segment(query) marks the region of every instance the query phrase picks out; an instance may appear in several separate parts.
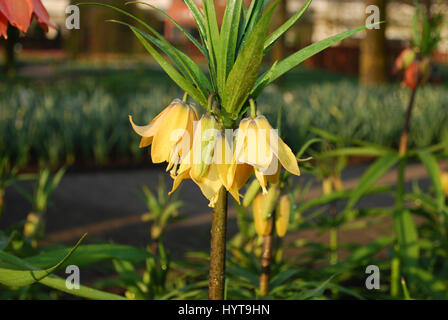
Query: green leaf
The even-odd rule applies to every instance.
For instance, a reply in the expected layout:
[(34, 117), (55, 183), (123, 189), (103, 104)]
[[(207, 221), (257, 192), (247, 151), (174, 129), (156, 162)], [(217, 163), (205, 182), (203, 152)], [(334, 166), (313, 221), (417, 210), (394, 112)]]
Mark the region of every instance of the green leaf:
[(300, 269), (287, 269), (277, 274), (271, 279), (270, 284), (270, 290), (272, 290), (286, 282), (288, 280), (296, 276), (300, 273)]
[[(153, 48), (154, 53), (159, 56), (157, 58), (151, 52), (142, 40), (141, 37), (139, 39), (148, 51), (156, 60), (172, 79), (177, 84), (192, 97), (204, 107), (206, 102), (206, 88), (211, 87), (207, 79), (198, 66), (187, 56), (175, 48), (159, 33), (152, 27), (140, 19), (124, 10), (108, 4), (93, 2), (88, 2), (84, 3), (78, 3), (82, 5), (93, 5), (107, 7), (130, 17), (141, 24), (159, 39), (159, 40), (131, 25), (124, 22), (113, 20), (109, 20), (112, 22), (118, 23), (129, 26), (135, 35), (136, 31), (155, 44), (163, 51), (173, 59), (180, 71), (187, 75), (190, 79), (201, 91), (198, 90), (190, 84), (182, 86), (177, 82), (186, 82), (188, 81), (183, 81), (174, 73), (179, 73), (172, 67), (175, 72), (167, 71), (167, 65), (172, 66)], [(193, 91), (186, 90), (185, 87), (193, 88)]]
[(350, 210), (357, 202), (366, 191), (383, 175), (394, 165), (397, 163), (400, 158), (399, 154), (396, 152), (390, 152), (379, 159), (368, 168), (361, 178), (358, 185), (353, 192), (344, 210)]
[(389, 245), (393, 242), (394, 238), (393, 236), (384, 236), (386, 237), (377, 238), (372, 242), (366, 245), (363, 245), (356, 249), (352, 251), (350, 256), (344, 260), (333, 266), (327, 267), (331, 270), (335, 269), (342, 272), (346, 272), (351, 269), (358, 267), (359, 265), (385, 247)]
[(189, 7), (191, 14), (192, 12), (193, 17), (195, 20), (199, 30), (200, 34), (203, 36), (206, 34), (205, 29), (205, 19), (203, 13), (202, 13), (194, 0), (183, 0), (185, 4)]
[(394, 222), (395, 230), (399, 247), (400, 256), (402, 260), (403, 265), (403, 269), (407, 274), (411, 268), (416, 267), (418, 262), (419, 256), (418, 235), (415, 223), (410, 212), (405, 209), (397, 209), (394, 213)]
[(264, 53), (266, 54), (267, 51), (269, 51), (279, 38), (293, 26), (303, 14), (309, 6), (312, 1), (313, 0), (307, 0), (300, 9), (281, 26), (272, 33), (269, 35), (264, 44)]
[(52, 276), (47, 277), (40, 281), (40, 283), (47, 286), (69, 294), (89, 299), (98, 300), (128, 300), (121, 296), (114, 294), (102, 291), (81, 285), (80, 285), (79, 289), (71, 289), (67, 288), (66, 284), (66, 280), (59, 277), (54, 276), (50, 275)]
[[(214, 4), (212, 0), (203, 0), (202, 5), (204, 10), (205, 18), (205, 29), (206, 39), (205, 37), (206, 44), (209, 54), (209, 67), (212, 79), (217, 79), (217, 56), (220, 50), (219, 31)], [(219, 83), (218, 86), (219, 89)]]
[[(79, 246), (77, 250), (72, 254), (69, 261), (67, 261), (61, 265), (62, 267), (68, 264), (73, 264), (79, 266), (87, 265), (98, 262), (111, 259), (117, 259), (135, 262), (143, 260), (152, 256), (153, 255), (145, 250), (130, 246), (114, 244), (100, 244), (98, 245), (85, 245)], [(69, 249), (67, 248), (61, 248), (59, 249), (51, 250), (43, 252), (35, 256), (30, 257), (23, 259), (28, 263), (38, 267), (44, 267), (52, 264), (68, 253)]]
[(250, 7), (247, 11), (245, 21), (244, 30), (238, 42), (238, 55), (244, 45), (248, 35), (250, 34), (262, 15), (263, 11), (267, 4), (268, 4), (269, 0), (260, 0), (258, 1), (251, 1)]
[(231, 70), (227, 79), (222, 100), (223, 108), (235, 118), (238, 116), (239, 112), (245, 103), (256, 80), (263, 55), (263, 41), (266, 36), (271, 18), (278, 1), (270, 6), (249, 35), (243, 48), (237, 58), (234, 65)]
[(133, 28), (139, 32), (145, 38), (150, 41), (158, 47), (173, 60), (179, 70), (185, 78), (191, 80), (197, 88), (199, 88), (203, 98), (205, 100), (208, 94), (207, 90), (211, 90), (210, 84), (206, 76), (195, 62), (189, 57), (162, 38), (162, 41), (137, 28), (125, 22), (114, 20), (108, 20), (111, 22), (118, 23)]
[(170, 77), (181, 89), (185, 91), (194, 99), (203, 106), (207, 106), (207, 99), (203, 97), (200, 91), (197, 89), (186, 79), (163, 57), (156, 50), (135, 27), (129, 26), (139, 40), (143, 44), (145, 48), (154, 58)]
[(425, 166), (433, 185), (436, 197), (437, 207), (438, 211), (442, 211), (445, 205), (445, 194), (441, 184), (441, 172), (435, 156), (430, 153), (426, 151), (419, 151), (416, 153)]
[(195, 45), (204, 56), (204, 57), (208, 58), (208, 54), (204, 47), (186, 30), (170, 16), (163, 10), (153, 5), (146, 2), (138, 1), (131, 1), (126, 4), (131, 3), (133, 3), (145, 5), (150, 7), (159, 12), (172, 22), (191, 42)]
[[(32, 283), (41, 281), (43, 279), (53, 272), (65, 262), (73, 253), (78, 247), (86, 235), (84, 235), (72, 249), (57, 263), (53, 266), (47, 269), (43, 270), (36, 270), (23, 262), (18, 258), (5, 252), (0, 251), (0, 260), (15, 268), (0, 268), (0, 283), (7, 286), (14, 287), (19, 287), (32, 284)], [(18, 267), (21, 268), (26, 268), (29, 270), (23, 270), (13, 269)]]
[[(340, 200), (349, 198), (352, 196), (355, 189), (347, 190), (335, 191), (329, 194), (320, 196), (309, 200), (300, 205), (297, 209), (297, 212), (303, 212), (313, 207), (325, 205), (332, 202)], [(387, 185), (382, 186), (372, 186), (366, 190), (365, 189), (364, 195), (369, 195), (373, 194), (382, 193), (390, 189), (391, 187)]]
[(330, 281), (337, 275), (332, 275), (332, 276), (315, 288), (313, 289), (304, 291), (288, 299), (297, 300), (306, 300), (315, 297), (322, 296), (324, 292), (327, 288), (330, 283)]
[(243, 0), (234, 0), (226, 2), (227, 4), (222, 23), (220, 35), (220, 48), (217, 59), (218, 92), (222, 95), (223, 93), (226, 80), (235, 60), (235, 56), (238, 37), (238, 33), (240, 22), (242, 6), (243, 6)]
[[(264, 88), (284, 74), (300, 64), (301, 63), (312, 56), (320, 52), (334, 44), (370, 26), (373, 26), (379, 23), (376, 23), (371, 25), (358, 27), (328, 38), (315, 43), (310, 45), (299, 51), (291, 55), (280, 62), (278, 62), (269, 81), (265, 83), (260, 83), (253, 89), (254, 95), (253, 93), (254, 98), (258, 97), (261, 93)], [(259, 76), (264, 78), (264, 75)]]
[(388, 154), (389, 150), (385, 148), (371, 147), (349, 147), (345, 148), (340, 148), (333, 150), (327, 151), (320, 156), (324, 158), (330, 157), (345, 156), (374, 156), (372, 157), (380, 156), (384, 156), (387, 152)]
[(412, 281), (419, 284), (419, 287), (422, 287), (429, 294), (436, 299), (447, 299), (448, 297), (447, 291), (448, 289), (446, 285), (443, 280), (439, 279), (431, 272), (415, 267), (408, 271), (412, 277)]

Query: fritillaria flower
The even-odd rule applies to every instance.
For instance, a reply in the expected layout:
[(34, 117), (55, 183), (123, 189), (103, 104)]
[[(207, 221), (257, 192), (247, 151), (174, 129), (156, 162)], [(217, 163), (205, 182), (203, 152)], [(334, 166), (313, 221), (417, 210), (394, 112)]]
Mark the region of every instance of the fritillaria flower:
[(294, 154), (278, 135), (278, 133), (272, 127), (264, 116), (260, 115), (255, 117), (245, 118), (241, 120), (236, 140), (235, 153), (234, 155), (235, 159), (233, 166), (229, 173), (231, 175), (235, 175), (238, 165), (245, 164), (250, 165), (244, 167), (244, 170), (253, 171), (262, 188), (264, 193), (268, 192), (266, 188), (268, 182), (275, 184), (279, 181), (280, 170), (282, 166), (291, 173), (296, 175), (300, 175), (300, 171), (298, 166), (298, 162)]
[(49, 15), (40, 0), (0, 0), (0, 37), (7, 38), (7, 33), (8, 23), (17, 28), (23, 32), (27, 32), (33, 17), (35, 17), (43, 29), (48, 32), (49, 27), (56, 28), (49, 20)]
[(237, 186), (241, 187), (243, 186), (228, 180), (229, 176), (228, 173), (229, 169), (232, 164), (232, 154), (230, 144), (214, 115), (207, 113), (201, 117), (194, 129), (194, 135), (192, 147), (187, 156), (182, 159), (177, 175), (173, 177), (174, 179), (173, 188), (171, 192), (174, 192), (183, 180), (190, 178), (198, 185), (206, 198), (210, 201), (209, 206), (213, 208), (217, 200), (219, 190), (224, 186), (239, 202), (239, 196)]
[(193, 125), (197, 118), (197, 112), (194, 107), (185, 103), (179, 99), (176, 99), (146, 126), (138, 126), (133, 123), (132, 116), (129, 116), (129, 119), (135, 132), (142, 137), (140, 144), (141, 148), (151, 145), (151, 158), (154, 163), (168, 162), (167, 171), (170, 170), (172, 175), (176, 175), (178, 166), (182, 158), (186, 156), (191, 146), (193, 135)]

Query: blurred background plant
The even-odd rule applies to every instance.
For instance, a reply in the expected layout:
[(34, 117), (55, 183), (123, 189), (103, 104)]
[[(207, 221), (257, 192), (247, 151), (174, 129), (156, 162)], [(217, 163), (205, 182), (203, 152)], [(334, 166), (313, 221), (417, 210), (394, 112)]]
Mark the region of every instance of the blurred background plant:
[[(283, 175), (276, 203), (262, 213), (263, 222), (270, 221), (271, 251), (266, 254), (269, 235), (258, 236), (253, 204), (261, 189), (256, 180), (245, 189), (243, 204), (231, 204), (231, 221), (226, 290), (226, 299), (448, 299), (447, 231), (448, 107), (445, 5), (425, 0), (415, 7), (406, 2), (389, 1), (387, 21), (388, 50), (384, 51), (385, 65), (379, 84), (367, 86), (355, 76), (362, 71), (363, 42), (374, 41), (370, 36), (352, 38), (309, 60), (266, 90), (257, 100), (258, 108), (273, 123), (281, 119), (282, 136), (300, 158), (313, 158), (301, 163), (301, 179)], [(198, 211), (188, 186), (169, 198), (162, 178), (146, 181), (139, 194), (142, 201), (123, 195), (131, 208), (115, 214), (110, 207), (102, 207), (99, 202), (109, 203), (108, 194), (95, 192), (89, 183), (99, 175), (109, 176), (121, 171), (141, 173), (161, 169), (144, 163), (149, 154), (138, 149), (138, 139), (131, 130), (127, 119), (130, 112), (138, 119), (152, 119), (173, 97), (182, 95), (150, 60), (141, 57), (142, 48), (128, 36), (126, 44), (109, 38), (123, 33), (124, 27), (103, 23), (104, 18), (116, 18), (113, 13), (94, 8), (82, 15), (82, 28), (64, 35), (64, 28), (52, 39), (48, 39), (34, 22), (25, 37), (16, 38), (12, 47), (19, 54), (14, 78), (0, 74), (0, 211), (4, 216), (0, 221), (0, 299), (67, 299), (72, 292), (65, 290), (64, 267), (74, 263), (82, 268), (82, 283), (79, 297), (94, 299), (207, 299), (208, 235), (200, 226), (210, 223)], [(289, 32), (286, 40), (277, 44), (268, 60), (277, 60), (330, 32), (326, 28), (346, 22), (345, 9), (365, 8), (348, 1), (327, 3), (327, 12), (334, 12), (335, 22), (313, 2), (301, 25)], [(102, 213), (92, 222), (75, 202), (79, 225), (68, 225), (62, 217), (42, 232), (42, 227), (54, 205), (67, 200), (56, 194), (73, 192), (67, 185), (84, 176), (96, 202), (90, 205)], [(55, 233), (89, 228), (93, 224), (118, 218), (132, 218), (132, 209), (139, 213), (134, 226), (118, 229), (117, 235), (107, 231), (91, 235), (70, 254), (72, 241), (50, 242)], [(157, 11), (136, 7), (135, 12), (182, 49), (189, 47)], [(365, 286), (367, 265), (377, 265), (381, 271), (381, 289), (368, 291)], [(281, 2), (273, 20), (286, 18), (305, 2), (290, 0)], [(274, 220), (287, 204), (289, 198), (290, 208), (286, 234), (279, 238)], [(408, 110), (410, 90), (416, 92), (413, 101), (405, 152), (398, 152)], [(403, 69), (406, 87), (401, 89), (388, 72), (398, 56), (397, 69)], [(37, 282), (27, 277), (30, 271), (51, 270), (51, 275)], [(141, 181), (130, 183), (118, 178), (110, 188), (139, 188)], [(176, 7), (182, 1), (173, 1), (166, 11), (183, 13), (184, 7)], [(102, 28), (96, 42), (92, 37), (91, 26)], [(344, 30), (359, 24), (359, 19), (344, 25)], [(143, 221), (144, 237), (139, 237), (138, 227)], [(187, 21), (182, 21), (191, 33), (196, 36)], [(28, 199), (31, 207), (22, 206), (23, 199)], [(76, 199), (80, 203), (90, 204), (88, 199)], [(133, 246), (113, 242), (129, 241)], [(112, 3), (126, 8), (119, 0)], [(66, 212), (54, 212), (59, 217)]]

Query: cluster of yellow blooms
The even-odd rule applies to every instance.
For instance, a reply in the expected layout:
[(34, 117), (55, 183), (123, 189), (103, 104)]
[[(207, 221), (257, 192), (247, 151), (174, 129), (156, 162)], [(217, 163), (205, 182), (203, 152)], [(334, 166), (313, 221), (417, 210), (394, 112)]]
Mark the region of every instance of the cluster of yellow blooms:
[[(210, 202), (209, 206), (214, 207), (218, 197), (218, 192), (223, 185), (239, 203), (239, 191), (246, 183), (254, 172), (265, 194), (267, 183), (278, 183), (281, 166), (293, 174), (300, 175), (297, 159), (289, 147), (283, 142), (264, 116), (260, 115), (242, 119), (235, 135), (228, 139), (225, 131), (222, 125), (214, 115), (208, 112), (199, 119), (198, 113), (195, 107), (176, 98), (172, 103), (158, 115), (146, 126), (138, 126), (134, 124), (131, 115), (129, 118), (135, 132), (142, 137), (139, 147), (146, 147), (151, 145), (151, 156), (153, 163), (168, 162), (167, 170), (174, 180), (171, 192), (175, 191), (183, 180), (190, 178), (199, 186), (203, 194)], [(235, 148), (231, 147), (231, 142), (235, 142)]]

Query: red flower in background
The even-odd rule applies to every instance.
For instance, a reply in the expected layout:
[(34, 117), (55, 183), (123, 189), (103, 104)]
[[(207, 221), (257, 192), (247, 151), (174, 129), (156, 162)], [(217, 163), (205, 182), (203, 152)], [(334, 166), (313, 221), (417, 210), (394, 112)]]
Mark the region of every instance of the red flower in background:
[(49, 14), (41, 2), (41, 0), (0, 0), (0, 39), (2, 36), (7, 39), (7, 31), (8, 23), (17, 28), (23, 32), (26, 32), (29, 27), (33, 17), (35, 17), (41, 26), (45, 31), (48, 31), (49, 27), (55, 28), (55, 26), (49, 22)]
[(416, 89), (419, 83), (420, 76), (420, 62), (418, 61), (413, 61), (407, 69), (406, 67), (404, 74), (404, 78), (401, 84), (408, 87), (412, 90)]

